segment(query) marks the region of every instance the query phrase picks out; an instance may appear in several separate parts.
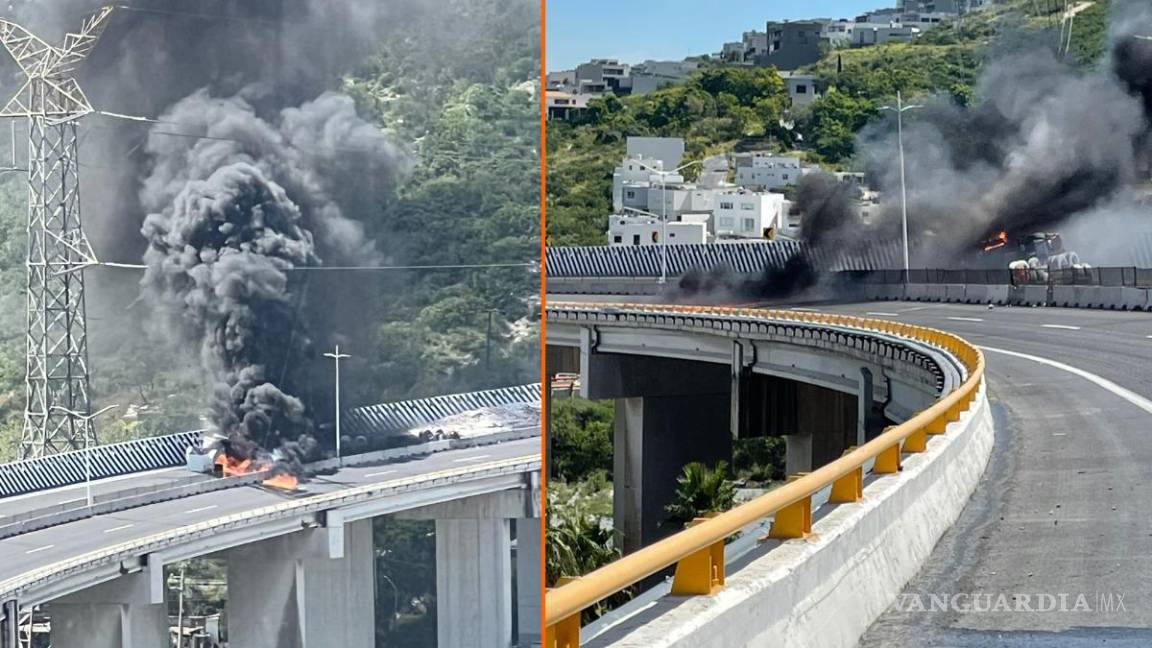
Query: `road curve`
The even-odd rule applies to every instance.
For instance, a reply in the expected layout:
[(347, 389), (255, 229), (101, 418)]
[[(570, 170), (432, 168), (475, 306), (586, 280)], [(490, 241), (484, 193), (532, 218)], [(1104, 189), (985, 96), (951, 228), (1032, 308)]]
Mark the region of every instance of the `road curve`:
[[(158, 503), (85, 519), (0, 540), (0, 582), (74, 557), (179, 528), (253, 510), (290, 500), (298, 500), (371, 484), (385, 484), (392, 481), (463, 467), (482, 467), (487, 464), (520, 457), (539, 456), (540, 439), (536, 437), (490, 445), (446, 451), (411, 460), (343, 469), (335, 474), (314, 478), (299, 492), (288, 493), (258, 486), (245, 486)], [(169, 478), (167, 470), (154, 475), (149, 472), (141, 478), (145, 481)], [(83, 497), (84, 491), (68, 486), (66, 498)]]
[(898, 320), (953, 331), (985, 349), (990, 393), (997, 425), (995, 446), (987, 471), (958, 521), (941, 539), (927, 563), (893, 606), (873, 624), (860, 643), (864, 647), (979, 647), (1152, 646), (1152, 498), (1147, 491), (1152, 479), (1152, 315), (1137, 313), (1048, 308), (1010, 308), (905, 302), (871, 302), (863, 304), (809, 304), (815, 310)]

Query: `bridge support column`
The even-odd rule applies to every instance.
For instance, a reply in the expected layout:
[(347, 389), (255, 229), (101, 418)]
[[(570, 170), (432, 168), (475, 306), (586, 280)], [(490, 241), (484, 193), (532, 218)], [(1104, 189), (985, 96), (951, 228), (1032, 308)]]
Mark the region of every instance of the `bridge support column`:
[(471, 648), (477, 646), (508, 646), (512, 638), (511, 615), (511, 564), (509, 523), (507, 519), (436, 519), (437, 648)]
[(240, 648), (371, 648), (375, 645), (375, 568), (371, 519), (343, 524), (329, 520), (331, 528), (311, 530), (241, 547), (228, 551), (228, 614), (230, 645)]
[(169, 641), (169, 624), (167, 608), (164, 603), (155, 604), (151, 602), (148, 578), (145, 573), (136, 573), (54, 600), (46, 606), (51, 622), (51, 640), (54, 648), (134, 648), (140, 646), (167, 646)]
[(721, 393), (617, 399), (616, 404), (614, 439), (614, 519), (616, 527), (623, 535), (623, 551), (629, 553), (678, 531), (675, 527), (665, 524), (667, 505), (673, 501), (678, 477), (687, 463), (698, 462), (712, 465), (722, 460), (732, 463), (732, 438), (729, 428), (730, 396), (726, 389)]
[[(471, 648), (475, 646), (509, 646), (513, 638), (512, 611), (512, 573), (510, 520), (517, 519), (518, 545), (522, 548), (517, 560), (521, 628), (528, 615), (535, 619), (535, 628), (539, 626), (539, 536), (540, 496), (539, 479), (528, 479), (525, 489), (473, 496), (409, 510), (396, 514), (399, 519), (433, 519), (436, 525), (437, 648)], [(534, 595), (535, 611), (525, 610), (522, 597), (529, 595), (523, 588), (530, 588)]]
[(522, 518), (516, 520), (516, 586), (518, 645), (522, 648), (527, 648), (540, 643), (541, 635), (542, 590), (541, 569), (542, 536), (539, 518)]
[(0, 648), (19, 648), (19, 602), (15, 600), (4, 601), (2, 606), (3, 620), (0, 625)]

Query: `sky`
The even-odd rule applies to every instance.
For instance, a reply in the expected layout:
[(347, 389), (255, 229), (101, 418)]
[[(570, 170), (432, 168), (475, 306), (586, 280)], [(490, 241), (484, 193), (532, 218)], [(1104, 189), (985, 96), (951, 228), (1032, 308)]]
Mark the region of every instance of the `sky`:
[(547, 0), (547, 70), (569, 69), (592, 58), (614, 58), (629, 63), (637, 63), (647, 59), (682, 59), (686, 56), (718, 52), (724, 42), (740, 41), (743, 32), (755, 29), (763, 31), (768, 20), (799, 19), (822, 17), (849, 18), (867, 11), (895, 5), (895, 0), (740, 0), (718, 3), (713, 0)]

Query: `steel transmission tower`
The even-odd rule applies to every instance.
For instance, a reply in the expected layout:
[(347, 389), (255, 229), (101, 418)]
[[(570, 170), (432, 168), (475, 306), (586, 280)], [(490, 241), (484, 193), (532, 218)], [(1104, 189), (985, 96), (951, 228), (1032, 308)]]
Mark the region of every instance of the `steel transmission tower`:
[(21, 454), (25, 459), (81, 448), (95, 442), (94, 426), (88, 416), (90, 408), (83, 268), (97, 261), (81, 228), (77, 142), (77, 120), (94, 110), (73, 76), (76, 66), (92, 51), (113, 9), (107, 6), (87, 17), (78, 32), (67, 34), (62, 44), (53, 47), (15, 23), (0, 18), (0, 40), (26, 76), (23, 86), (0, 112), (0, 117), (25, 118), (29, 121), (27, 256), (26, 398)]

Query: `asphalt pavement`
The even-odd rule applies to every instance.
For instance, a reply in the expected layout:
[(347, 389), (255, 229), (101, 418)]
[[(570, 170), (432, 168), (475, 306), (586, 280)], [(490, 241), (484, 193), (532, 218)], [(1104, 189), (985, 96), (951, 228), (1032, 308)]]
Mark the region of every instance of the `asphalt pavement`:
[(805, 305), (816, 310), (891, 319), (953, 331), (985, 349), (990, 394), (997, 430), (990, 463), (967, 507), (901, 596), (871, 627), (860, 643), (865, 647), (991, 647), (1152, 646), (1152, 365), (1152, 314), (1055, 308), (1014, 308), (904, 302), (872, 302), (864, 304)]
[[(290, 493), (260, 486), (244, 486), (140, 507), (86, 519), (0, 540), (0, 581), (80, 555), (178, 528), (272, 505), (291, 499), (295, 500), (374, 483), (380, 484), (444, 470), (485, 464), (540, 453), (540, 439), (536, 437), (498, 444), (446, 451), (411, 460), (343, 469), (333, 474), (315, 478), (303, 485), (301, 491)], [(83, 490), (67, 489), (72, 497), (83, 496)], [(120, 488), (130, 482), (121, 481)]]

